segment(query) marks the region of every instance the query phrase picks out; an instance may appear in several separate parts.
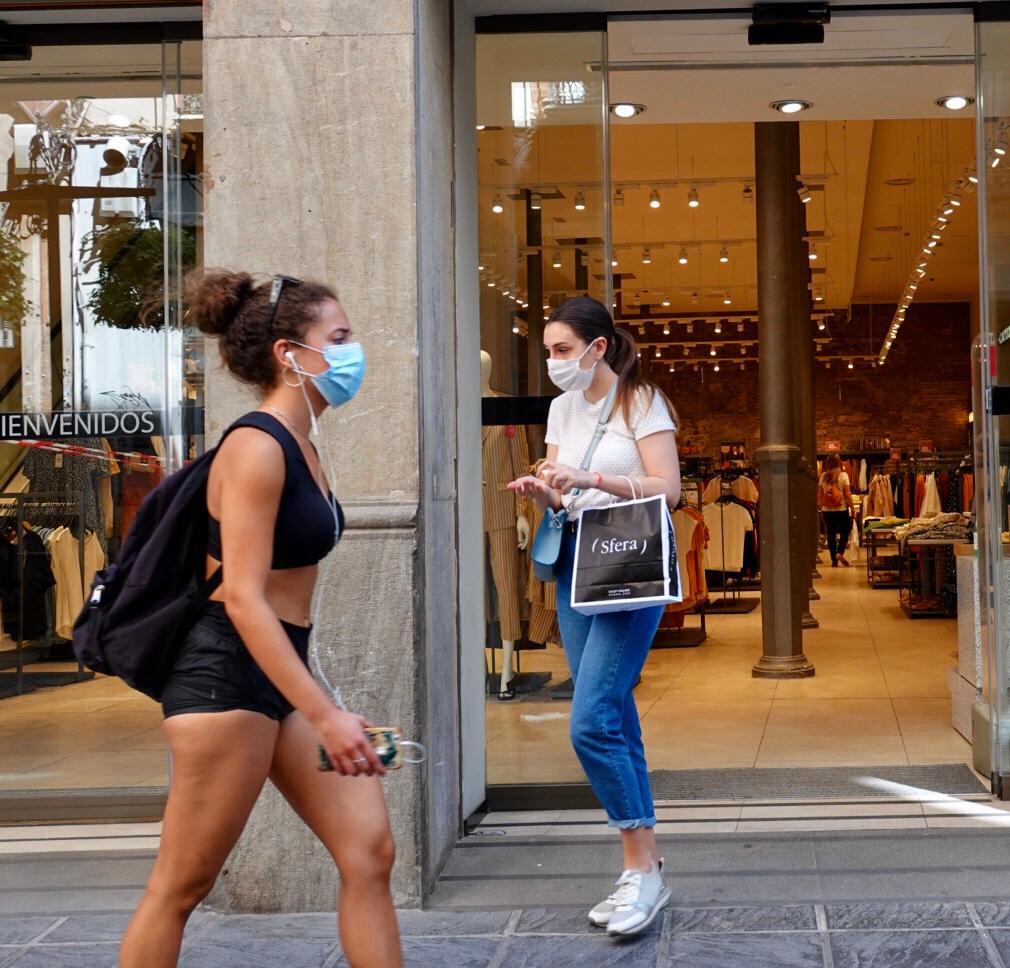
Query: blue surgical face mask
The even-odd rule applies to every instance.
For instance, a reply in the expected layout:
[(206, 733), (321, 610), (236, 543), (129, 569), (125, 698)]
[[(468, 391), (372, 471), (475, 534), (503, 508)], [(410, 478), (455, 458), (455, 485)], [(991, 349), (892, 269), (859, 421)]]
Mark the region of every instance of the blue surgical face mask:
[(295, 372), (311, 378), (316, 388), (330, 406), (338, 407), (353, 399), (361, 385), (365, 371), (365, 359), (361, 343), (354, 343), (330, 345), (322, 350), (299, 343), (293, 344), (322, 354), (327, 363), (327, 369), (321, 373), (313, 374), (296, 366)]

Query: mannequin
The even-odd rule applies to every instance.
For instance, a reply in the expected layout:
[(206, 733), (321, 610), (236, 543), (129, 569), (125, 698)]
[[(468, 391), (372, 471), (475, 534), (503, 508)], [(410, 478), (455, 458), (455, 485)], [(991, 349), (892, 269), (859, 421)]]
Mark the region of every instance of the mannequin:
[[(522, 599), (520, 584), (521, 552), (527, 550), (531, 534), (530, 522), (525, 513), (525, 502), (505, 487), (509, 482), (526, 473), (530, 461), (525, 428), (513, 426), (491, 426), (482, 428), (483, 521), (491, 552), (492, 576), (498, 596), (502, 639), (502, 674), (499, 690), (499, 699), (513, 699), (514, 658), (515, 642), (522, 637), (520, 610)], [(491, 387), (492, 359), (488, 353), (481, 351), (481, 375), (482, 397), (496, 396)]]

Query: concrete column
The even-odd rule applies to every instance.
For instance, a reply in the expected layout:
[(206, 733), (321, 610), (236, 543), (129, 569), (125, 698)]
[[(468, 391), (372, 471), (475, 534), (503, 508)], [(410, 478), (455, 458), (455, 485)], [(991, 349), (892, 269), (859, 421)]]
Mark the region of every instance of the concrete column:
[[(368, 356), (368, 374), (358, 400), (324, 418), (322, 449), (347, 518), (345, 537), (321, 570), (318, 639), (326, 675), (342, 688), (349, 707), (428, 745), (429, 759), (422, 767), (409, 766), (383, 781), (399, 853), (393, 883), (398, 905), (418, 905), (459, 833), (458, 702), (445, 700), (458, 689), (456, 466), (456, 384), (445, 376), (457, 372), (452, 212), (451, 11), (445, 0), (390, 0), (376, 5), (353, 0), (215, 0), (207, 5), (204, 40), (207, 149), (206, 264), (323, 279), (335, 286)], [(269, 784), (211, 897), (215, 908), (232, 911), (333, 911), (338, 883), (331, 858)], [(257, 399), (219, 368), (212, 347), (207, 369), (208, 444)]]
[(794, 206), (800, 169), (799, 128), (797, 122), (771, 122), (755, 124), (760, 377), (761, 445), (756, 451), (761, 483), (761, 538), (763, 655), (753, 669), (754, 677), (789, 678), (813, 676), (814, 667), (803, 654), (801, 620), (807, 598), (808, 576), (799, 565), (807, 566), (803, 536), (801, 449), (796, 428), (795, 396), (796, 287), (802, 283), (797, 269), (798, 250), (802, 245)]

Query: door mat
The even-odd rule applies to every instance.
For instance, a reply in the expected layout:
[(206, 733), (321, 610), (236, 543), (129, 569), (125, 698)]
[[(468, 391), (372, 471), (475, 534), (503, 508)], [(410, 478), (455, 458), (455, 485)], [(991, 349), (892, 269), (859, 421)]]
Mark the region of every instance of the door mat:
[(62, 686), (77, 682), (87, 681), (94, 678), (94, 673), (89, 671), (81, 672), (23, 672), (23, 689), (18, 691), (18, 678), (16, 672), (6, 672), (0, 673), (0, 699), (8, 698), (18, 694), (32, 692), (42, 688)]
[(954, 796), (990, 793), (989, 789), (966, 764), (941, 764), (923, 766), (799, 768), (764, 768), (707, 770), (650, 771), (650, 778), (654, 800), (719, 800), (856, 798), (918, 795), (923, 792)]

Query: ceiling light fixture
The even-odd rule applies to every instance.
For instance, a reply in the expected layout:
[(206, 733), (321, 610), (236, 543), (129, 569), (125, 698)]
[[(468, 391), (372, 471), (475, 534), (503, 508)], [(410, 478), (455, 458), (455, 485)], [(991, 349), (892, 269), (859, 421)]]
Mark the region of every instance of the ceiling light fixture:
[(772, 102), (769, 106), (778, 112), (789, 115), (799, 113), (812, 107), (812, 103), (803, 100), (795, 99), (786, 99)]
[(496, 282), (492, 280), (487, 283), (487, 287), (490, 288), (495, 288), (496, 286)]
[(651, 251), (649, 247), (645, 247), (643, 250), (642, 261), (643, 264), (648, 265), (652, 263)]
[(719, 263), (725, 264), (729, 262), (729, 256), (727, 247), (723, 245), (720, 250), (719, 259)]
[(653, 209), (659, 209), (661, 205), (660, 193), (657, 189), (653, 189), (650, 194), (649, 206)]
[(671, 304), (669, 298), (664, 298), (662, 302), (662, 306), (665, 307), (670, 307)]
[(575, 196), (574, 205), (575, 210), (579, 211), (583, 211), (586, 209), (586, 205), (584, 192), (578, 191)]
[(689, 347), (685, 345), (683, 349), (683, 356), (687, 357), (690, 353), (690, 349)]
[(616, 255), (612, 257), (611, 262), (612, 267), (616, 268), (619, 264), (618, 257), (617, 259)]
[(513, 334), (517, 334), (517, 336), (520, 332), (520, 328), (517, 324), (512, 327), (512, 330)]
[(802, 185), (798, 190), (798, 194), (800, 199), (803, 204), (807, 204), (811, 202), (813, 197), (812, 193), (806, 185)]
[(504, 210), (503, 202), (500, 196), (496, 195), (493, 200), (491, 209), (494, 214), (502, 214)]
[(661, 350), (659, 346), (657, 346), (655, 350), (655, 354), (656, 358), (661, 358)]
[(624, 192), (622, 188), (616, 188), (614, 195), (614, 207), (623, 207), (625, 199), (624, 196)]
[(935, 103), (939, 106), (952, 111), (960, 111), (974, 102), (974, 98), (963, 95), (948, 95), (937, 99)]
[(850, 360), (848, 363), (848, 369), (852, 370), (853, 368), (854, 370), (854, 362)]
[(732, 304), (732, 298), (728, 295), (723, 298), (723, 304), (728, 306)]
[(810, 262), (818, 260), (818, 255), (815, 243), (810, 243), (808, 254), (808, 258)]
[(751, 185), (747, 185), (743, 188), (742, 195), (744, 201), (748, 203), (752, 203), (754, 199), (754, 190)]
[(714, 357), (717, 355), (717, 351), (714, 345), (710, 349), (710, 354), (708, 354), (712, 357)]
[(700, 199), (696, 187), (692, 186), (688, 194), (688, 205), (691, 209), (700, 207)]
[(722, 326), (721, 321), (716, 321), (714, 328), (714, 332), (717, 334), (722, 334)]
[(530, 208), (534, 211), (540, 211), (542, 207), (542, 195), (538, 192), (531, 192), (530, 197)]
[(623, 119), (630, 119), (644, 112), (646, 109), (645, 105), (628, 102), (620, 102), (610, 105), (610, 111), (617, 117)]
[(663, 329), (663, 334), (668, 337), (671, 333), (671, 332), (669, 323), (665, 323)]
[(687, 253), (686, 248), (681, 248), (678, 258), (679, 265), (688, 265), (688, 257)]
[(826, 324), (823, 317), (818, 317), (817, 324), (818, 330), (822, 332), (826, 330)]
[(714, 372), (719, 372), (720, 370), (720, 366), (718, 361), (716, 361), (713, 367)]
[(552, 263), (553, 268), (558, 269), (562, 268), (562, 258), (560, 250), (554, 252)]

